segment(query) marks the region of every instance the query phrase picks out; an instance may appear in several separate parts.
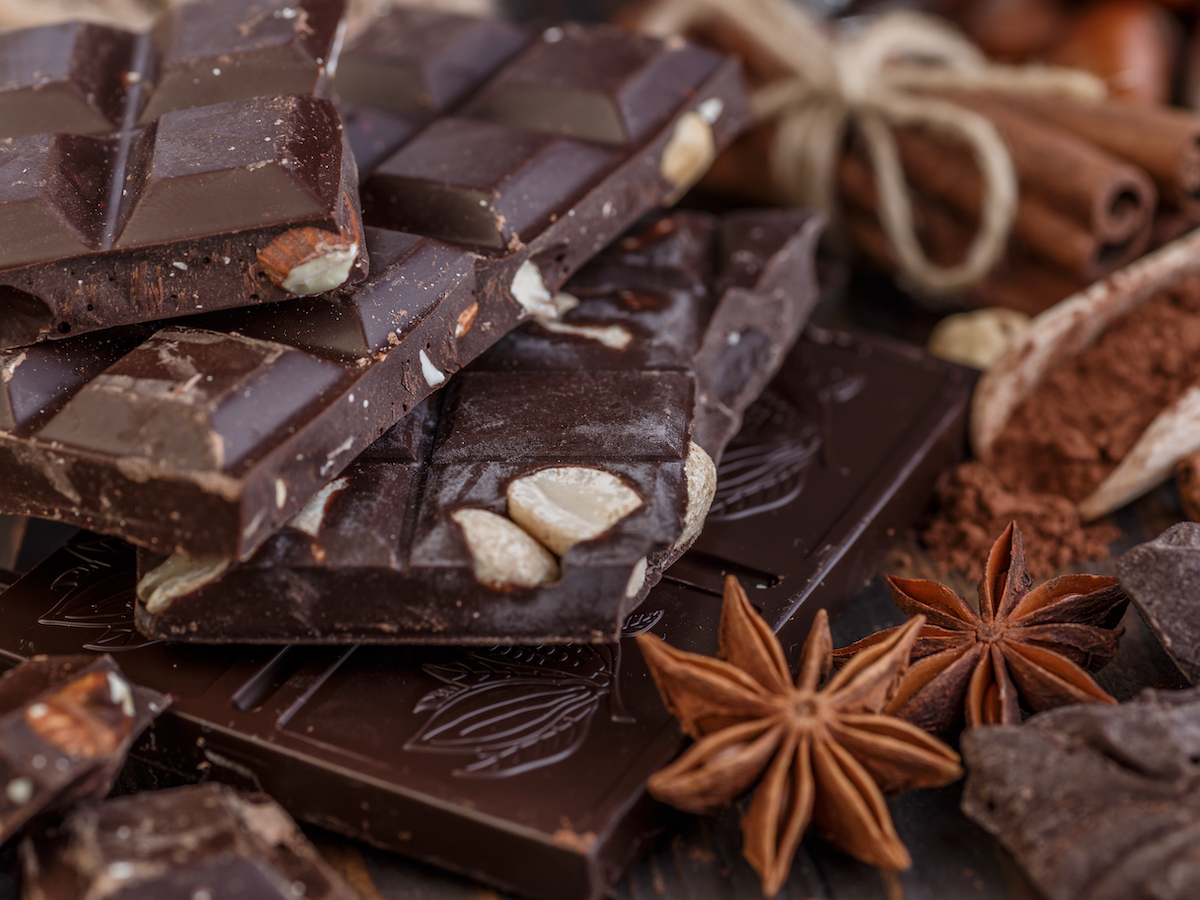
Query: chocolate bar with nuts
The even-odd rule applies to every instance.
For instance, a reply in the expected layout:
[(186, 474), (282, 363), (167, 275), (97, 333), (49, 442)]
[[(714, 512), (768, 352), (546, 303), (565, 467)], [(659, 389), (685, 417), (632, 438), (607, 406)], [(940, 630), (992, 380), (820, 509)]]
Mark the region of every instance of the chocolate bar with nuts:
[[(706, 66), (696, 71), (693, 55), (678, 48), (667, 55), (679, 64), (688, 90), (671, 89), (671, 111), (636, 145), (618, 147), (554, 138), (548, 153), (524, 158), (525, 137), (547, 138), (539, 133), (513, 133), (511, 178), (501, 177), (481, 210), (524, 222), (517, 243), (500, 249), (478, 246), (466, 225), (455, 244), (397, 230), (365, 229), (373, 261), (370, 279), (350, 290), (171, 323), (131, 348), (129, 334), (104, 333), (82, 353), (66, 340), (0, 352), (0, 511), (53, 518), (128, 538), (150, 549), (201, 558), (247, 557), (355, 457), (451, 375), (525, 319), (558, 314), (553, 295), (571, 273), (639, 218), (659, 205), (693, 176), (672, 162), (696, 133), (718, 146), (730, 140), (748, 114), (737, 64), (705, 53)], [(474, 133), (457, 150), (501, 154), (497, 148)], [(541, 186), (536, 200), (523, 198), (533, 178)], [(662, 87), (643, 85), (657, 97)], [(532, 210), (523, 220), (513, 209)]]
[(204, 0), (165, 11), (150, 31), (141, 35), (80, 21), (0, 34), (0, 137), (5, 141), (5, 177), (0, 194), (0, 348), (125, 324), (317, 293), (367, 277), (367, 264), (359, 210), (357, 172), (337, 110), (327, 94), (327, 73), (336, 60), (342, 0)]
[[(188, 778), (218, 780), (271, 794), (295, 817), (537, 899), (578, 900), (602, 896), (634, 854), (662, 827), (664, 810), (645, 795), (645, 780), (680, 750), (681, 736), (660, 701), (632, 639), (618, 644), (488, 648), (349, 646), (256, 647), (178, 644), (145, 639), (134, 628), (135, 554), (119, 540), (82, 535), (7, 590), (0, 601), (0, 659), (14, 661), (33, 653), (107, 648), (132, 678), (177, 697), (135, 753)], [(712, 513), (703, 533), (625, 623), (625, 636), (652, 629), (679, 648), (711, 655), (715, 648), (724, 573), (737, 573), (794, 660), (817, 607), (836, 608), (858, 591), (901, 529), (924, 510), (937, 477), (961, 452), (972, 374), (893, 343), (810, 327), (771, 385), (746, 413), (744, 426), (726, 452)]]
[[(0, 842), (4, 842), (36, 817), (53, 812), (64, 812), (76, 803), (103, 798), (113, 786), (131, 746), (150, 722), (169, 705), (170, 699), (157, 692), (131, 684), (110, 656), (71, 655), (30, 658), (0, 678), (0, 782), (5, 786), (0, 797)], [(67, 571), (63, 583), (73, 576)]]
[(559, 298), (579, 304), (559, 318), (524, 325), (486, 353), (437, 395), (381, 438), (243, 565), (144, 555), (137, 621), (144, 634), (169, 640), (227, 642), (508, 644), (614, 640), (625, 618), (699, 532), (715, 485), (715, 468), (745, 409), (774, 375), (818, 298), (812, 260), (821, 221), (809, 213), (760, 211), (728, 215), (722, 222), (693, 212), (663, 218), (614, 245), (582, 270)]
[(158, 900), (165, 897), (214, 898), (242, 898), (260, 900), (357, 900), (358, 895), (345, 884), (280, 806), (264, 794), (243, 795), (223, 785), (206, 784), (140, 793), (77, 809), (49, 837), (25, 838), (20, 846), (26, 896), (43, 900), (83, 900), (100, 896), (119, 896), (128, 900)]

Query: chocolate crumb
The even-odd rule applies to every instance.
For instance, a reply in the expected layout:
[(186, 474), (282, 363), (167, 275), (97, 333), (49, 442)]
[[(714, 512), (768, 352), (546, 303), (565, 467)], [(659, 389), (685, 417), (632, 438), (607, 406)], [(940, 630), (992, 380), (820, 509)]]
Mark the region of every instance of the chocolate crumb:
[(1026, 537), (1029, 571), (1035, 578), (1044, 579), (1078, 561), (1104, 559), (1109, 555), (1108, 544), (1120, 536), (1119, 530), (1108, 520), (1084, 527), (1072, 501), (1053, 494), (1007, 489), (990, 469), (978, 461), (967, 461), (943, 473), (936, 486), (938, 513), (920, 536), (939, 572), (974, 572), (991, 547), (996, 536), (1014, 519)]

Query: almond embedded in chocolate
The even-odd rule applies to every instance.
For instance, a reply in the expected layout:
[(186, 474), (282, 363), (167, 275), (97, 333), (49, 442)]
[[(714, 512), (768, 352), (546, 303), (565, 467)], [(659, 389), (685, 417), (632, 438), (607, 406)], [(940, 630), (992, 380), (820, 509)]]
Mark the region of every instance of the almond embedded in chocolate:
[(312, 227), (303, 227), (286, 231), (257, 253), (258, 260), (273, 283), (296, 295), (303, 296), (329, 291), (345, 283), (358, 256), (358, 242), (348, 242), (331, 232)]

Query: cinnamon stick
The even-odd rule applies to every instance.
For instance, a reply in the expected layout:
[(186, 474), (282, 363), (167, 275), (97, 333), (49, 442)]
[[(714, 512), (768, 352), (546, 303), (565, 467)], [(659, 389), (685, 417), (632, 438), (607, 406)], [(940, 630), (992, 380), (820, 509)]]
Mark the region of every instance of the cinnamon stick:
[[(1105, 240), (1081, 221), (1061, 213), (1041, 195), (1031, 190), (1021, 190), (1011, 237), (1034, 255), (1084, 281), (1094, 280), (1136, 258), (1145, 249), (1150, 229), (1140, 230), (1129, 239), (1113, 243)], [(906, 174), (915, 188), (952, 208), (969, 222), (977, 224), (981, 211), (983, 182), (975, 163), (966, 148), (938, 136), (914, 129), (904, 128), (896, 131), (897, 142)]]
[(1023, 103), (1031, 112), (1084, 139), (1144, 169), (1154, 180), (1164, 200), (1179, 208), (1193, 221), (1200, 221), (1200, 114), (1162, 106), (1143, 106), (1111, 101), (1086, 105), (1059, 99), (1033, 98)]
[[(1001, 306), (1035, 315), (1075, 292), (1088, 282), (1035, 259), (1024, 253), (1010, 251), (983, 280), (965, 292), (962, 298), (970, 306)], [(839, 161), (838, 182), (844, 204), (843, 217), (849, 235), (864, 254), (881, 268), (894, 272), (896, 267), (890, 246), (878, 221), (873, 177), (866, 164), (852, 154)], [(915, 231), (931, 260), (942, 265), (954, 265), (965, 256), (973, 226), (933, 200), (914, 190), (912, 194)]]
[(951, 92), (951, 99), (987, 117), (997, 129), (1008, 145), (1023, 193), (1037, 194), (1061, 213), (1081, 221), (1103, 242), (1114, 245), (1146, 239), (1157, 200), (1154, 184), (1144, 171), (1026, 110), (1016, 101), (971, 92)]

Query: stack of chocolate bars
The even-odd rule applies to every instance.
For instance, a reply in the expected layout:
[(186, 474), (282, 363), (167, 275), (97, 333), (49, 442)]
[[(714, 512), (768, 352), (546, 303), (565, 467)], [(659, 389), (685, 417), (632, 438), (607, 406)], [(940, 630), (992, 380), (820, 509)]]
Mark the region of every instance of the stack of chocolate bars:
[(39, 654), (112, 653), (131, 682), (174, 698), (132, 753), (191, 781), (213, 780), (267, 793), (295, 817), (532, 897), (589, 898), (604, 892), (662, 821), (644, 781), (682, 746), (630, 636), (652, 629), (682, 648), (712, 650), (724, 573), (738, 574), (792, 652), (818, 607), (838, 607), (872, 571), (891, 534), (923, 508), (938, 473), (959, 454), (970, 376), (900, 345), (812, 327), (800, 338), (818, 296), (812, 257), (821, 222), (801, 211), (667, 212), (751, 118), (737, 62), (689, 44), (570, 23), (533, 33), (507, 23), (397, 8), (342, 50), (340, 0), (203, 0), (166, 12), (146, 34), (75, 22), (0, 35), (0, 388), (0, 514), (44, 517), (87, 529), (2, 594), (0, 654), (8, 665)]

